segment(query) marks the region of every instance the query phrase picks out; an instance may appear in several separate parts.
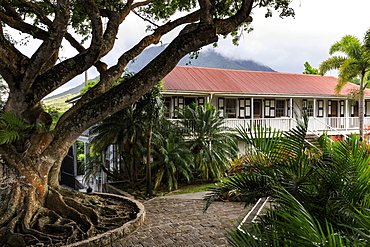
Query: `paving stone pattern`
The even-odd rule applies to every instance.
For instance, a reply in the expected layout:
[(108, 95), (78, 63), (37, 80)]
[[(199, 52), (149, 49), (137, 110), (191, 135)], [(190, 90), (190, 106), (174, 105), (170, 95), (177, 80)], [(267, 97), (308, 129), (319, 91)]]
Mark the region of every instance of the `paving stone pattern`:
[(131, 247), (174, 246), (178, 247), (185, 246), (199, 247), (202, 246), (230, 246), (228, 243), (226, 230), (241, 221), (250, 208), (245, 208), (242, 204), (235, 202), (213, 202), (205, 214), (203, 214), (204, 200), (194, 199), (182, 199), (167, 197), (158, 197), (143, 203), (146, 211), (146, 218), (143, 226), (138, 230), (115, 244), (114, 247), (133, 246)]

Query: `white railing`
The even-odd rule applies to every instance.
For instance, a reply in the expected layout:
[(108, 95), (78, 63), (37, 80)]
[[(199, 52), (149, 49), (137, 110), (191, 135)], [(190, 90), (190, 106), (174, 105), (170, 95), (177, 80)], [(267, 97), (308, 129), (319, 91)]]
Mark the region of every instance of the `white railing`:
[[(309, 119), (308, 128), (312, 131), (320, 132), (331, 131), (349, 132), (353, 132), (357, 131), (358, 127), (358, 117), (330, 117), (320, 118), (310, 117)], [(229, 118), (225, 120), (225, 126), (233, 128), (240, 126), (245, 128), (248, 126), (253, 126), (257, 124), (264, 126), (278, 129), (283, 131), (287, 131), (292, 128), (296, 126), (296, 121), (291, 118), (269, 118), (247, 119), (233, 119)], [(365, 127), (370, 125), (370, 117), (366, 117), (364, 120), (364, 125)]]
[(232, 128), (240, 127), (247, 128), (248, 126), (253, 128), (253, 126), (257, 125), (261, 125), (268, 128), (270, 127), (274, 129), (278, 129), (280, 130), (287, 131), (292, 128), (296, 126), (296, 123), (290, 118), (268, 118), (248, 119), (232, 119), (228, 118), (230, 119), (225, 119), (225, 126)]

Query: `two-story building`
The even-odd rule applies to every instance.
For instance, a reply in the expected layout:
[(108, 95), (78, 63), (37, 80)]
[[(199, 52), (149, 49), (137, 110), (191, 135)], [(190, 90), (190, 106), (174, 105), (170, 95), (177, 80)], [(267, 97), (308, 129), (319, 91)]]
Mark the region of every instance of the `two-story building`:
[[(343, 135), (351, 133), (358, 133), (358, 102), (349, 96), (359, 90), (359, 85), (349, 83), (343, 87), (341, 94), (335, 94), (334, 90), (338, 82), (337, 78), (330, 76), (311, 75), (253, 71), (233, 70), (182, 66), (178, 66), (163, 79), (164, 97), (167, 110), (166, 114), (168, 118), (176, 119), (175, 111), (177, 107), (181, 108), (194, 102), (200, 105), (207, 103), (214, 105), (220, 111), (221, 117), (225, 118), (226, 125), (230, 127), (242, 126), (246, 127), (255, 124), (260, 124), (286, 131), (295, 126), (296, 122), (294, 114), (295, 110), (299, 113), (302, 109), (306, 111), (309, 117), (309, 134), (319, 135), (326, 132), (330, 135)], [(77, 189), (76, 182), (73, 178), (77, 175), (76, 158), (73, 165), (67, 158), (61, 172), (62, 183)], [(365, 126), (370, 125), (370, 90), (366, 90), (365, 115)], [(106, 180), (104, 172), (101, 179), (93, 181), (94, 191), (101, 191), (102, 187), (100, 183)], [(85, 153), (87, 153), (87, 144), (89, 140), (86, 133), (77, 140), (85, 143)]]
[[(211, 104), (218, 108), (225, 119), (227, 125), (231, 127), (260, 124), (283, 130), (288, 130), (295, 125), (294, 108), (298, 111), (304, 109), (309, 117), (309, 131), (319, 134), (325, 131), (330, 135), (347, 134), (353, 132), (358, 132), (358, 102), (351, 97), (360, 87), (351, 83), (345, 85), (340, 94), (335, 94), (335, 88), (338, 82), (337, 78), (330, 76), (253, 71), (219, 69), (182, 66), (178, 66), (163, 79), (165, 103), (168, 109), (166, 115), (170, 118), (176, 118), (174, 111), (177, 107), (181, 107), (195, 102), (201, 105), (205, 103)], [(370, 124), (370, 90), (366, 90), (365, 115), (365, 126)]]

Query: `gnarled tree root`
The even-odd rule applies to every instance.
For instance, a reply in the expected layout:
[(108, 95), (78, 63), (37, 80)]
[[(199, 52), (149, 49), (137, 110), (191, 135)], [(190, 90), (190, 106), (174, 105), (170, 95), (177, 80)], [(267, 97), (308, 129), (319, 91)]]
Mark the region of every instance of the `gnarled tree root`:
[(49, 188), (45, 205), (36, 205), (23, 193), (12, 192), (12, 198), (7, 201), (14, 203), (8, 206), (8, 210), (1, 208), (4, 212), (9, 212), (5, 218), (0, 218), (0, 246), (12, 246), (16, 247), (36, 245), (38, 243), (42, 243), (46, 246), (62, 246), (86, 239), (101, 233), (121, 226), (131, 220), (128, 213), (139, 210), (135, 204), (107, 197), (103, 195), (87, 194), (72, 192), (62, 188)]

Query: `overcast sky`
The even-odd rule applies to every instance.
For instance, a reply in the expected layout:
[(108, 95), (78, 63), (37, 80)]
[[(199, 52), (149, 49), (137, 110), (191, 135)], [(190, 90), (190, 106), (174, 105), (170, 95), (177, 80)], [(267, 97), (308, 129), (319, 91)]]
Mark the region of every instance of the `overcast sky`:
[[(329, 57), (329, 48), (334, 42), (339, 41), (344, 35), (354, 35), (362, 41), (365, 33), (370, 27), (370, 21), (369, 17), (370, 4), (370, 0), (294, 0), (293, 4), (296, 14), (295, 18), (288, 17), (283, 19), (278, 17), (270, 18), (264, 18), (263, 10), (254, 11), (254, 20), (252, 24), (254, 31), (245, 35), (239, 47), (234, 47), (229, 45), (224, 41), (220, 42), (220, 53), (229, 56), (234, 56), (239, 58), (252, 59), (270, 67), (279, 72), (296, 73), (302, 73), (304, 69), (303, 65), (306, 60), (314, 67), (319, 67), (320, 63)], [(336, 76), (336, 72), (331, 72), (331, 74)]]
[[(294, 0), (292, 6), (295, 10), (296, 14), (295, 18), (287, 17), (283, 19), (279, 18), (276, 12), (272, 18), (264, 18), (266, 10), (262, 9), (253, 11), (253, 19), (252, 27), (255, 29), (250, 33), (245, 33), (241, 39), (239, 46), (234, 46), (229, 39), (220, 39), (219, 46), (216, 51), (226, 56), (240, 59), (251, 60), (264, 64), (279, 72), (292, 73), (302, 73), (304, 69), (303, 65), (306, 60), (314, 67), (318, 68), (320, 63), (329, 57), (328, 51), (331, 45), (347, 34), (356, 36), (362, 41), (366, 30), (370, 28), (370, 22), (368, 17), (370, 8), (370, 0)], [(144, 31), (147, 24), (143, 23), (137, 17), (131, 16), (121, 29), (114, 52), (102, 60), (112, 65), (118, 56), (146, 34)], [(75, 86), (83, 81), (85, 77), (81, 76), (62, 88), (65, 90)], [(92, 68), (89, 72), (89, 78), (94, 78), (98, 74)], [(170, 42), (174, 35), (173, 34), (163, 38), (164, 43)], [(328, 72), (328, 75), (336, 76), (337, 72)]]

